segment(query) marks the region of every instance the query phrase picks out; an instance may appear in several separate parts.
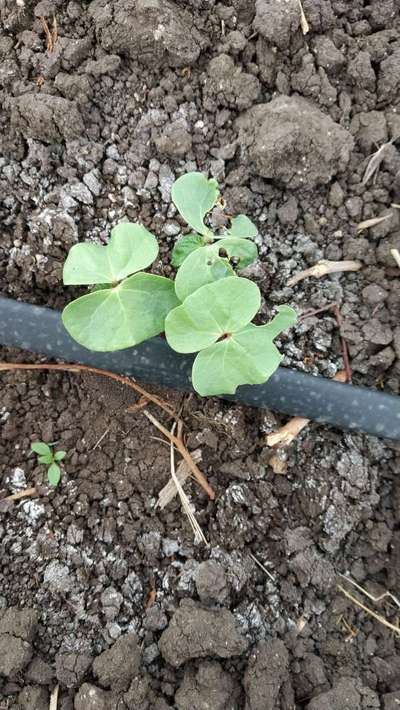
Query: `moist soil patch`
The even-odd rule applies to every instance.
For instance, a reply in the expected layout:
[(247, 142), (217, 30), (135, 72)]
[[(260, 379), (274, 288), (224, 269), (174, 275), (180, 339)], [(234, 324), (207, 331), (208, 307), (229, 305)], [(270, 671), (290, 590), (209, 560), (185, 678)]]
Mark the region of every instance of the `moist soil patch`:
[[(133, 396), (105, 379), (68, 373), (18, 372), (1, 374), (0, 496), (38, 485), (40, 495), (12, 504), (0, 503), (0, 708), (48, 710), (51, 691), (59, 684), (58, 708), (65, 710), (135, 709), (222, 710), (394, 710), (400, 702), (400, 655), (397, 633), (357, 607), (337, 586), (341, 586), (396, 626), (396, 605), (389, 597), (376, 604), (338, 576), (347, 575), (377, 598), (387, 590), (399, 596), (399, 445), (310, 424), (283, 454), (284, 476), (274, 473), (265, 436), (282, 422), (274, 413), (170, 392), (158, 392), (183, 416), (187, 448), (201, 452), (200, 467), (218, 494), (214, 503), (191, 481), (185, 486), (209, 546), (194, 543), (192, 530), (176, 499), (163, 510), (155, 508), (158, 493), (170, 477), (170, 449), (141, 412), (128, 412)], [(203, 170), (219, 180), (229, 215), (244, 212), (258, 225), (259, 260), (243, 273), (256, 281), (264, 296), (261, 317), (268, 318), (276, 304), (289, 303), (302, 312), (339, 303), (355, 383), (399, 393), (400, 331), (400, 276), (389, 249), (400, 246), (400, 182), (400, 10), (394, 0), (302, 0), (311, 32), (301, 34), (298, 2), (190, 0), (146, 3), (139, 0), (50, 1), (0, 1), (1, 146), (0, 159), (0, 279), (2, 295), (60, 309), (75, 293), (62, 288), (62, 265), (69, 248), (80, 239), (105, 241), (112, 226), (122, 219), (141, 222), (160, 239), (160, 256), (152, 271), (170, 276), (169, 251), (185, 228), (169, 198), (172, 181), (188, 170)], [(279, 340), (287, 366), (332, 378), (343, 366), (340, 336), (330, 311), (306, 319)], [(29, 446), (34, 440), (55, 441), (67, 452), (60, 487), (50, 490)], [(287, 285), (289, 278), (320, 260), (357, 259), (361, 270)], [(362, 181), (372, 152), (386, 143), (376, 178)], [(33, 362), (32, 354), (2, 349), (2, 360)], [(383, 215), (388, 218), (357, 234), (359, 222)], [(216, 211), (211, 217), (217, 225), (225, 217)]]

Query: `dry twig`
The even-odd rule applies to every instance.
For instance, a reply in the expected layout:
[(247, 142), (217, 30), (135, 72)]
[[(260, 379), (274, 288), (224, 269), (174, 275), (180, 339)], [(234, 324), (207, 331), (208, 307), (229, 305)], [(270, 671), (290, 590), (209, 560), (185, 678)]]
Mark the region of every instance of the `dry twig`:
[(339, 576), (353, 586), (359, 591), (366, 596), (373, 602), (378, 603), (387, 598), (391, 599), (400, 610), (400, 601), (397, 597), (387, 590), (382, 594), (377, 596), (372, 594), (362, 587), (352, 579), (349, 577), (340, 573), (339, 572)]
[(174, 431), (177, 423), (174, 423), (170, 433), (169, 432), (171, 438), (170, 453), (171, 477), (174, 483), (181, 501), (182, 507), (187, 516), (195, 536), (195, 541), (202, 542), (207, 545), (208, 544), (203, 532), (194, 514), (188, 498), (180, 483), (175, 470), (174, 440)]
[(292, 286), (308, 277), (320, 278), (330, 273), (336, 273), (348, 271), (358, 271), (362, 266), (361, 262), (353, 261), (337, 261), (321, 260), (320, 262), (290, 278), (287, 283), (288, 286)]
[(184, 445), (181, 435), (183, 424), (172, 408), (163, 400), (155, 395), (151, 394), (138, 384), (127, 377), (105, 370), (89, 366), (78, 364), (56, 364), (52, 363), (40, 364), (0, 363), (0, 371), (37, 370), (43, 370), (81, 373), (83, 372), (107, 377), (121, 384), (130, 388), (141, 395), (142, 398), (155, 404), (164, 411), (177, 422), (178, 428), (178, 436), (173, 435), (147, 410), (142, 410), (145, 415), (166, 437), (172, 441), (183, 458), (185, 459), (199, 484), (211, 499), (215, 499), (215, 493), (200, 470), (194, 462), (189, 452)]
[(8, 496), (0, 499), (1, 500), (16, 501), (26, 497), (33, 497), (37, 495), (38, 495), (38, 493), (35, 487), (29, 487)]
[(256, 557), (256, 556), (251, 553), (250, 552), (250, 556), (252, 559), (256, 564), (271, 580), (271, 581), (275, 582), (275, 580), (273, 576), (267, 569)]
[(300, 11), (300, 23), (303, 35), (309, 34), (308, 33), (310, 29), (309, 24), (305, 15), (301, 0), (298, 0)]
[(53, 17), (53, 21), (52, 30), (50, 31), (47, 21), (44, 16), (40, 16), (39, 19), (45, 34), (46, 38), (46, 46), (49, 53), (54, 51), (55, 45), (57, 41), (58, 37), (58, 32), (57, 21), (55, 17)]
[(362, 183), (365, 186), (372, 177), (375, 183), (377, 176), (382, 161), (385, 157), (388, 147), (398, 138), (393, 138), (388, 142), (382, 145), (371, 157), (366, 168), (363, 178)]
[(398, 267), (400, 268), (400, 253), (398, 249), (394, 248), (390, 250), (390, 252)]
[(392, 213), (383, 216), (371, 218), (358, 223), (357, 228), (357, 233), (359, 233), (380, 223), (392, 217)]
[(56, 685), (52, 692), (50, 697), (50, 701), (49, 710), (57, 710), (58, 702), (59, 689), (59, 685)]
[(383, 625), (400, 635), (400, 627), (396, 626), (390, 622), (384, 617), (368, 607), (361, 602), (354, 596), (344, 589), (343, 585), (337, 585), (337, 588), (351, 601), (356, 605)]
[[(163, 510), (174, 498), (178, 492), (174, 482), (172, 478), (170, 478), (166, 485), (160, 490), (156, 506)], [(191, 474), (191, 470), (186, 462), (183, 458), (180, 462), (176, 471), (176, 475), (182, 487)], [(197, 465), (201, 460), (201, 450), (196, 450), (191, 452), (192, 459)]]
[[(284, 448), (288, 447), (304, 428), (309, 424), (311, 420), (303, 417), (295, 417), (290, 420), (278, 430), (267, 435), (266, 440), (268, 446), (276, 448)], [(347, 376), (345, 371), (340, 371), (335, 375), (334, 380), (344, 383), (347, 381)]]

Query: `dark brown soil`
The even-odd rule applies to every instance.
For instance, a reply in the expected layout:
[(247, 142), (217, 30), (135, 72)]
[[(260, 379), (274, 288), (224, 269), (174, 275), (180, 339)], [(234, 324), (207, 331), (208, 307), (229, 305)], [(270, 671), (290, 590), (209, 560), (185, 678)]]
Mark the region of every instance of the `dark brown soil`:
[[(400, 654), (398, 634), (357, 608), (336, 586), (355, 592), (339, 575), (349, 575), (376, 597), (388, 590), (399, 597), (399, 445), (311, 424), (286, 453), (287, 475), (274, 475), (264, 435), (279, 423), (273, 413), (242, 408), (220, 401), (163, 393), (184, 416), (188, 448), (201, 450), (201, 467), (218, 493), (212, 504), (192, 482), (186, 487), (210, 546), (194, 544), (191, 528), (177, 501), (162, 511), (154, 509), (158, 493), (169, 477), (169, 450), (143, 415), (125, 412), (132, 398), (104, 380), (70, 374), (27, 372), (1, 375), (0, 497), (45, 482), (45, 471), (29, 451), (32, 440), (56, 441), (67, 453), (60, 487), (12, 506), (0, 503), (0, 708), (48, 710), (51, 689), (60, 684), (59, 709), (295, 710), (395, 710), (400, 702)], [(0, 156), (0, 282), (3, 295), (60, 308), (72, 295), (61, 286), (62, 264), (69, 247), (80, 239), (105, 239), (112, 225), (124, 218), (141, 221), (160, 238), (160, 258), (154, 269), (169, 275), (168, 253), (184, 227), (169, 199), (173, 179), (189, 169), (203, 170), (219, 180), (230, 213), (245, 212), (258, 224), (260, 260), (247, 270), (266, 296), (262, 315), (269, 315), (271, 304), (290, 303), (300, 311), (339, 302), (356, 382), (398, 393), (400, 361), (400, 277), (390, 252), (400, 241), (400, 183), (400, 156), (396, 139), (387, 147), (375, 181), (362, 184), (369, 156), (376, 148), (400, 135), (400, 9), (396, 0), (302, 0), (311, 31), (305, 38), (299, 28), (298, 0), (193, 0), (31, 1), (0, 0), (1, 151)], [(303, 322), (282, 343), (288, 365), (332, 377), (343, 365), (335, 319), (323, 314)], [(362, 270), (286, 286), (288, 278), (321, 259), (359, 259)], [(361, 599), (396, 625), (395, 604)], [(359, 221), (387, 214), (390, 218), (357, 236)], [(58, 38), (48, 51), (42, 17), (52, 30), (56, 17)], [(2, 359), (25, 361), (33, 356), (2, 349)]]

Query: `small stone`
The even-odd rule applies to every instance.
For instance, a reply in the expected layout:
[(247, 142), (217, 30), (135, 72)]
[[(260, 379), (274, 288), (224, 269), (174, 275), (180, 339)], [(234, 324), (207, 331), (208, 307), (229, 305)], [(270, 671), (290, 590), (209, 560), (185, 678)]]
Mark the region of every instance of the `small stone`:
[(55, 560), (54, 560), (49, 563), (45, 569), (43, 581), (44, 586), (46, 586), (51, 590), (57, 592), (66, 592), (70, 590), (72, 586), (72, 581), (68, 567)]
[(341, 69), (346, 63), (346, 59), (343, 53), (339, 50), (328, 36), (315, 37), (313, 44), (313, 50), (316, 57), (317, 63), (320, 67), (322, 67), (329, 73), (333, 73)]
[(362, 296), (365, 302), (372, 306), (376, 305), (383, 302), (388, 296), (388, 292), (383, 288), (377, 284), (370, 284), (362, 290)]
[(100, 685), (107, 688), (110, 687), (114, 690), (125, 690), (129, 687), (130, 682), (138, 673), (140, 662), (140, 650), (136, 635), (132, 633), (127, 633), (119, 638), (111, 648), (105, 651), (94, 660), (93, 669), (94, 676), (98, 678)]
[(390, 326), (381, 322), (378, 318), (372, 318), (363, 326), (362, 331), (365, 338), (370, 342), (379, 345), (388, 345), (392, 340), (393, 336), (392, 331)]
[(117, 617), (119, 613), (121, 606), (123, 602), (123, 596), (116, 589), (112, 587), (108, 587), (101, 595), (101, 603), (103, 608), (103, 612), (105, 616), (108, 621), (114, 621)]
[(49, 695), (47, 690), (43, 688), (35, 686), (25, 686), (18, 696), (18, 701), (20, 710), (48, 710), (49, 706)]
[(228, 609), (205, 609), (191, 600), (185, 599), (181, 603), (171, 620), (168, 627), (161, 636), (159, 643), (159, 647), (164, 659), (174, 667), (178, 667), (192, 658), (199, 658), (211, 655), (222, 658), (228, 658), (243, 654), (248, 646), (248, 642), (239, 632), (236, 626), (235, 618)]
[(93, 196), (87, 186), (83, 183), (74, 183), (67, 186), (67, 192), (75, 199), (84, 204), (88, 205), (93, 204)]
[(313, 698), (307, 706), (307, 710), (361, 710), (361, 697), (356, 687), (356, 681), (350, 678), (340, 680), (334, 685), (332, 689)]
[(179, 119), (166, 125), (163, 132), (159, 137), (155, 139), (155, 144), (159, 155), (174, 158), (181, 158), (191, 151), (192, 147), (192, 137), (187, 127), (186, 121)]
[(345, 205), (348, 213), (352, 219), (360, 219), (362, 214), (363, 207), (363, 203), (360, 197), (355, 196), (350, 198), (345, 201)]
[(87, 654), (75, 652), (68, 653), (58, 653), (55, 658), (57, 679), (65, 688), (76, 688), (81, 684), (86, 674), (92, 663), (92, 657)]
[(54, 677), (54, 671), (50, 664), (44, 661), (40, 657), (35, 657), (31, 662), (29, 666), (25, 672), (25, 679), (30, 682), (34, 684), (43, 685), (51, 685), (53, 681)]
[(180, 234), (181, 230), (180, 224), (171, 220), (165, 223), (163, 228), (163, 232), (168, 236), (175, 236), (179, 234)]
[(295, 224), (298, 218), (298, 203), (297, 199), (293, 196), (291, 196), (288, 201), (283, 204), (277, 211), (278, 219), (282, 225), (290, 225)]
[(74, 704), (74, 710), (111, 710), (116, 705), (112, 703), (112, 693), (103, 690), (91, 684), (85, 683), (79, 690), (75, 697)]
[(100, 180), (100, 173), (96, 168), (83, 176), (83, 182), (88, 188), (94, 196), (99, 196), (102, 190), (102, 186)]
[(375, 367), (378, 367), (383, 370), (387, 370), (393, 363), (396, 357), (395, 353), (391, 347), (386, 347), (378, 353), (370, 358), (370, 364)]
[(244, 677), (243, 683), (246, 694), (246, 710), (264, 710), (282, 707), (279, 699), (283, 683), (288, 680), (288, 669), (289, 657), (285, 646), (281, 640), (275, 640), (270, 642), (260, 641), (252, 651)]
[(344, 200), (344, 192), (342, 188), (338, 182), (334, 182), (329, 192), (329, 204), (333, 207), (339, 207), (343, 204)]
[(224, 569), (221, 564), (213, 560), (208, 560), (199, 565), (195, 573), (195, 581), (197, 592), (202, 603), (210, 603), (212, 602), (223, 603), (228, 596), (227, 581)]

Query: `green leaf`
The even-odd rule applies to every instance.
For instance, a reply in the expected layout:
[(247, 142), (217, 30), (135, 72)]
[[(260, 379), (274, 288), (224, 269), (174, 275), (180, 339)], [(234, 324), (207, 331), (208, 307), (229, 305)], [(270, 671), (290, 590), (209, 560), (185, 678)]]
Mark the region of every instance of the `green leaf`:
[(52, 463), (52, 464), (48, 469), (48, 480), (51, 485), (56, 486), (57, 486), (60, 480), (61, 475), (60, 468), (56, 463)]
[(224, 251), (230, 259), (235, 258), (239, 260), (236, 268), (242, 269), (254, 262), (257, 258), (258, 254), (258, 250), (256, 244), (249, 240), (241, 238), (235, 238), (226, 238), (218, 242), (214, 245), (214, 249), (221, 257)]
[(54, 458), (52, 453), (44, 455), (40, 456), (39, 455), (38, 462), (47, 465), (53, 463)]
[(36, 453), (40, 455), (46, 455), (51, 454), (51, 450), (47, 443), (41, 442), (33, 442), (31, 445), (31, 450)]
[(67, 452), (63, 451), (60, 450), (60, 451), (55, 452), (54, 457), (54, 461), (58, 461), (56, 462), (63, 460), (67, 454)]
[(147, 267), (154, 261), (158, 253), (158, 245), (154, 236), (141, 225), (130, 223), (120, 223), (111, 230), (111, 238), (108, 245), (102, 246), (87, 242), (74, 245), (71, 249), (64, 265), (63, 280), (65, 285), (115, 284), (126, 277)]
[(204, 349), (225, 335), (243, 329), (256, 314), (260, 306), (261, 297), (258, 287), (252, 282), (234, 275), (203, 286), (190, 295), (183, 304), (170, 312), (165, 321), (165, 332), (168, 343), (176, 352), (189, 353)]
[(62, 318), (65, 328), (76, 341), (90, 350), (106, 352), (131, 347), (164, 331), (165, 318), (169, 311), (180, 303), (175, 294), (173, 282), (167, 278), (145, 273), (139, 273), (126, 279), (116, 287), (87, 294), (70, 303), (63, 311)]
[(113, 285), (112, 283), (109, 283), (105, 284), (96, 284), (91, 290), (91, 292), (95, 292), (100, 290), (109, 289), (113, 287)]
[(196, 357), (192, 371), (192, 380), (194, 388), (201, 396), (208, 396), (226, 394), (234, 394), (238, 386), (246, 384), (260, 384), (266, 382), (279, 366), (282, 357), (272, 340), (283, 330), (296, 323), (296, 312), (288, 306), (280, 306), (278, 310), (278, 315), (268, 324), (261, 326), (257, 326), (251, 323), (241, 330), (201, 351)]
[(228, 260), (219, 257), (218, 252), (215, 248), (215, 244), (198, 249), (190, 254), (184, 261), (177, 273), (175, 280), (175, 291), (180, 301), (184, 301), (188, 296), (206, 284), (234, 275), (234, 272)]
[(212, 234), (211, 230), (206, 227), (204, 223), (204, 217), (214, 206), (218, 199), (219, 195), (218, 182), (213, 179), (207, 179), (202, 173), (196, 172), (184, 174), (172, 184), (171, 195), (174, 203), (181, 215), (192, 228), (201, 235), (208, 236)]
[(255, 226), (247, 216), (241, 214), (231, 219), (231, 225), (222, 236), (228, 236), (242, 238), (254, 238), (258, 233), (257, 227)]
[(175, 267), (179, 267), (190, 253), (205, 245), (204, 237), (194, 234), (190, 234), (185, 236), (177, 241), (172, 251), (171, 260), (171, 264)]

